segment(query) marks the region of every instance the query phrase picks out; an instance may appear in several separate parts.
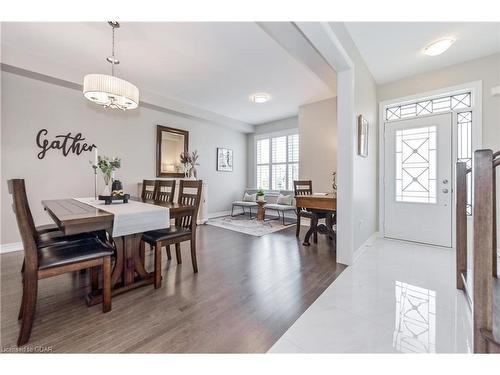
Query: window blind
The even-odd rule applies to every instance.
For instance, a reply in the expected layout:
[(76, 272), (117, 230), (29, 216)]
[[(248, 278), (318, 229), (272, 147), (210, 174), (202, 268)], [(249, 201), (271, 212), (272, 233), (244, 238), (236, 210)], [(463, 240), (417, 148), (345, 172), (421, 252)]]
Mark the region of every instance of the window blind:
[(277, 190), (293, 190), (293, 181), (298, 179), (299, 175), (299, 134), (291, 134), (289, 135), (279, 136), (260, 139), (256, 141), (256, 180), (257, 188)]

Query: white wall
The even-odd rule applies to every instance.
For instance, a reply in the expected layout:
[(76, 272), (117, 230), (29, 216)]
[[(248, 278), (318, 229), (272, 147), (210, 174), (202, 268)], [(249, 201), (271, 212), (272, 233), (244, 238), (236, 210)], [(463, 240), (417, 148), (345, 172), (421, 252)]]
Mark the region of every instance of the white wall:
[(298, 116), (294, 116), (292, 117), (286, 118), (266, 123), (255, 125), (255, 132), (247, 135), (247, 146), (248, 154), (247, 177), (248, 187), (255, 188), (256, 183), (255, 158), (255, 147), (254, 149), (255, 136), (265, 134), (278, 132), (285, 131), (292, 129), (298, 129)]
[(498, 150), (500, 147), (500, 97), (491, 97), (491, 88), (500, 84), (500, 54), (496, 54), (490, 56), (454, 65), (441, 69), (417, 75), (383, 85), (379, 85), (377, 90), (378, 100), (383, 101), (421, 93), (434, 90), (479, 80), (483, 80), (483, 127), (482, 131), (483, 141), (483, 147)]
[[(412, 76), (393, 82), (378, 86), (378, 97), (379, 101), (394, 99), (466, 83), (481, 80), (483, 84), (482, 103), (482, 147), (496, 151), (500, 150), (500, 97), (492, 97), (490, 88), (500, 85), (500, 54), (498, 53), (493, 55), (461, 63), (437, 70)], [(497, 187), (497, 196), (500, 196), (500, 176), (498, 176)], [(500, 213), (500, 199), (497, 202), (497, 209)], [(500, 231), (500, 220), (497, 224), (497, 231)]]
[[(92, 153), (63, 157), (60, 151), (50, 150), (42, 161), (37, 158), (38, 149), (35, 143), (35, 136), (40, 129), (47, 128), (51, 139), (56, 135), (81, 132), (88, 142), (98, 144), (100, 154), (122, 157), (122, 167), (115, 176), (122, 181), (127, 192), (136, 193), (138, 182), (146, 178), (155, 178), (156, 125), (158, 124), (189, 130), (189, 150), (199, 150), (201, 165), (198, 169), (198, 176), (208, 183), (208, 213), (230, 210), (232, 201), (240, 196), (246, 185), (247, 151), (247, 135), (227, 127), (209, 124), (159, 111), (143, 108), (128, 112), (102, 109), (85, 100), (79, 91), (2, 71), (1, 162), (2, 169), (1, 192), (1, 244), (17, 242), (20, 238), (11, 206), (11, 198), (8, 193), (6, 181), (11, 178), (26, 178), (28, 195), (36, 224), (50, 223), (50, 218), (43, 212), (40, 201), (44, 199), (93, 196), (93, 176), (89, 161), (94, 159)], [(231, 147), (234, 151), (234, 172), (216, 172), (216, 147)]]
[[(355, 116), (361, 114), (369, 121), (369, 154), (367, 158), (363, 158), (355, 154), (353, 161), (353, 177), (352, 206), (354, 231), (353, 244), (353, 249), (356, 250), (378, 230), (378, 148), (377, 91), (376, 84), (368, 68), (343, 23), (334, 22), (329, 24), (354, 65), (354, 96)], [(351, 140), (338, 140), (342, 142)], [(343, 220), (340, 216), (338, 220)]]
[(328, 192), (332, 191), (332, 173), (336, 171), (337, 159), (337, 102), (336, 97), (304, 105), (299, 108), (299, 126), (300, 158), (299, 173), (300, 179), (313, 181), (313, 190), (316, 192)]

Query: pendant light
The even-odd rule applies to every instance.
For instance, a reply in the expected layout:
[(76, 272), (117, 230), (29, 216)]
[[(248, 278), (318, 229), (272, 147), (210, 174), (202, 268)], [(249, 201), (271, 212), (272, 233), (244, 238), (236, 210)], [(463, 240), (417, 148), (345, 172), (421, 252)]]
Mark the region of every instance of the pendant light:
[(120, 63), (115, 56), (115, 30), (120, 27), (119, 23), (115, 21), (108, 22), (112, 29), (112, 56), (105, 58), (111, 65), (111, 75), (99, 74), (89, 74), (84, 77), (83, 86), (83, 93), (86, 98), (91, 101), (106, 108), (122, 109), (123, 111), (137, 108), (139, 103), (139, 91), (137, 87), (131, 83), (125, 80), (119, 78), (114, 75), (114, 67)]

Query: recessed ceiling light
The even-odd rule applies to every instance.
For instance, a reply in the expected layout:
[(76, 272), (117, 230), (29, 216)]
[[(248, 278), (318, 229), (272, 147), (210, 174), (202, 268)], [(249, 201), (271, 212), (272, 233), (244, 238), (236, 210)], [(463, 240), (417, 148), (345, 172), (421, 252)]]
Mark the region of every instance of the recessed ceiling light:
[(455, 41), (454, 39), (450, 38), (445, 38), (432, 43), (431, 43), (425, 47), (423, 53), (429, 56), (435, 56), (439, 55), (443, 53), (450, 48), (450, 47)]
[(266, 93), (255, 93), (257, 94), (253, 94), (250, 99), (255, 103), (256, 103), (260, 104), (265, 103), (270, 100), (270, 95)]

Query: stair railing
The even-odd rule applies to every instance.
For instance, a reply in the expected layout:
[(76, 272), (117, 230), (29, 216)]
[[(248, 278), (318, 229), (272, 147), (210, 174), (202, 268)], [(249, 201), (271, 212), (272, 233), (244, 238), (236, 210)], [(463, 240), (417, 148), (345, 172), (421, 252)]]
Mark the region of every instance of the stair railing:
[[(500, 352), (500, 345), (493, 331), (494, 308), (493, 301), (494, 280), (497, 276), (497, 259), (496, 216), (495, 169), (500, 163), (500, 152), (494, 153), (490, 150), (478, 150), (474, 152), (473, 171), (473, 187), (474, 191), (473, 208), (473, 292), (473, 318), (474, 352), (481, 353)], [(459, 169), (457, 165), (457, 178)], [(462, 262), (459, 267), (464, 267)], [(457, 242), (457, 250), (459, 245)]]
[(456, 288), (463, 290), (467, 295), (470, 292), (466, 289), (467, 281), (467, 254), (468, 240), (467, 217), (467, 174), (471, 173), (471, 168), (467, 168), (466, 162), (458, 162), (456, 166), (456, 269)]

